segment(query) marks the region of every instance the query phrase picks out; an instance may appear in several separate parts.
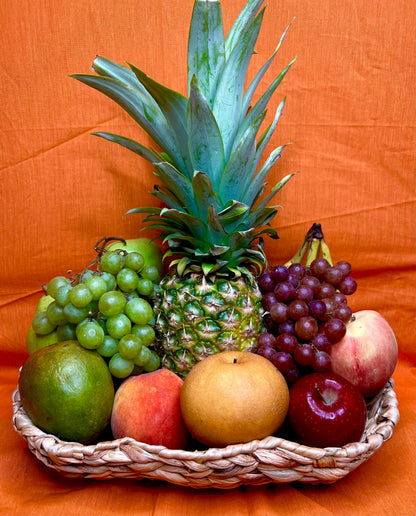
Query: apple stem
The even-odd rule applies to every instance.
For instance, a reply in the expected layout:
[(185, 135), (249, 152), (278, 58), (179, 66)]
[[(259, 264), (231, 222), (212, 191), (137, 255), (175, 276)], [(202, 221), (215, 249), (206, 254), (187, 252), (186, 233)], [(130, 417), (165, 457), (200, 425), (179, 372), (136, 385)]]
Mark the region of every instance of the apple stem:
[(237, 358), (234, 358), (233, 361), (234, 364), (237, 363)]
[(318, 386), (315, 383), (314, 387), (317, 392), (321, 398), (325, 405), (329, 405), (329, 404), (326, 399), (321, 392)]

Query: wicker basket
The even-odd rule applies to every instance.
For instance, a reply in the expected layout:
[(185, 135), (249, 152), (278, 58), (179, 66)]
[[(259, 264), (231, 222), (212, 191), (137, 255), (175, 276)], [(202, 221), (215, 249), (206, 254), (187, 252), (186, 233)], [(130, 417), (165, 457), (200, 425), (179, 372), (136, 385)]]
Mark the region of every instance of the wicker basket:
[(41, 462), (65, 476), (101, 479), (121, 478), (150, 479), (166, 481), (173, 484), (197, 488), (214, 488), (227, 489), (245, 485), (257, 485), (269, 483), (288, 483), (294, 481), (313, 484), (331, 484), (345, 476), (371, 457), (382, 444), (391, 437), (399, 416), (392, 378), (384, 388), (368, 405), (368, 416), (365, 430), (360, 442), (351, 443), (342, 447), (324, 448), (312, 448), (273, 436), (243, 444), (197, 451), (175, 450), (138, 442), (129, 437), (85, 446), (78, 443), (66, 442), (42, 431), (34, 425), (22, 406), (18, 390), (13, 393), (13, 427), (27, 442), (30, 450)]

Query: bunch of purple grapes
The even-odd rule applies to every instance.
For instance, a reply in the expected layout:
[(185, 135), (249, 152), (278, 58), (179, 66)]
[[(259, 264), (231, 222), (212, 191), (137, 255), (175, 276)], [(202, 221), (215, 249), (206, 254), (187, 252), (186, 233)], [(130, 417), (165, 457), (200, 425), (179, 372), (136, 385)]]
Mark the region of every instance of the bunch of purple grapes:
[(342, 340), (346, 332), (346, 324), (352, 316), (352, 311), (347, 302), (347, 297), (355, 292), (358, 283), (351, 276), (351, 265), (346, 261), (340, 261), (332, 266), (324, 257), (318, 257), (308, 266), (298, 263), (293, 263), (289, 266), (277, 265), (271, 269), (263, 272), (257, 280), (263, 295), (262, 302), (265, 310), (264, 319), (266, 331), (259, 335), (257, 353), (270, 360), (284, 376), (288, 384), (292, 384), (301, 376), (313, 371), (324, 372), (331, 370), (330, 346)]

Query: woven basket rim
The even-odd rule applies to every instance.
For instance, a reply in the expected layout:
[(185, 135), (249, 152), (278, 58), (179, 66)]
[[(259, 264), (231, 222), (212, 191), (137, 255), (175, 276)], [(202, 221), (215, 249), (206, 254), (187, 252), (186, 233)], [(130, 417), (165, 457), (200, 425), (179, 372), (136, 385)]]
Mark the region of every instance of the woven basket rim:
[(86, 445), (61, 440), (56, 436), (44, 432), (34, 425), (22, 406), (18, 389), (13, 392), (13, 427), (27, 442), (30, 450), (39, 460), (66, 476), (94, 478), (111, 478), (124, 477), (141, 479), (148, 478), (163, 480), (176, 484), (200, 488), (210, 487), (229, 488), (244, 484), (262, 484), (272, 482), (290, 482), (294, 480), (309, 483), (332, 483), (343, 477), (369, 458), (385, 441), (391, 438), (394, 428), (400, 419), (393, 378), (367, 405), (367, 420), (365, 430), (360, 442), (350, 443), (340, 447), (315, 448), (299, 444), (277, 436), (270, 436), (263, 439), (224, 447), (192, 450), (171, 449), (140, 442), (128, 437)]

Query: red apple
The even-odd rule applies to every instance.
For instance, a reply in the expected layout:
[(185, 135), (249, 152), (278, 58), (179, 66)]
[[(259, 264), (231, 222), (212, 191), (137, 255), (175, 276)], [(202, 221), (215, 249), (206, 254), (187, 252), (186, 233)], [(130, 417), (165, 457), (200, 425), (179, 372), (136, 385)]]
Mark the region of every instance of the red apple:
[(317, 447), (340, 447), (348, 443), (359, 441), (364, 431), (367, 415), (365, 400), (358, 389), (344, 378), (332, 373), (312, 373), (302, 377), (293, 384), (290, 390), (290, 400), (288, 416), (291, 427), (295, 434), (297, 441), (308, 446)]
[(180, 393), (184, 381), (168, 369), (160, 369), (152, 372), (130, 377), (123, 382), (118, 389), (115, 396), (111, 418), (111, 427), (114, 438), (131, 437), (138, 441), (154, 445), (161, 445), (169, 448), (184, 449), (188, 439), (188, 433), (182, 418), (180, 406)]
[(386, 383), (390, 378), (396, 366), (398, 357), (398, 347), (394, 332), (384, 317), (378, 312), (371, 310), (364, 310), (355, 313), (346, 325), (347, 331), (342, 340), (331, 346), (330, 352), (332, 363), (332, 371), (344, 377), (357, 387), (365, 397), (374, 396)]

